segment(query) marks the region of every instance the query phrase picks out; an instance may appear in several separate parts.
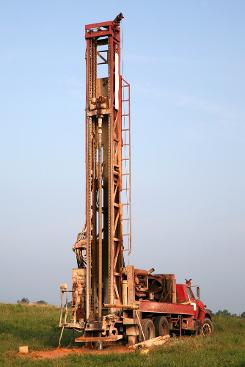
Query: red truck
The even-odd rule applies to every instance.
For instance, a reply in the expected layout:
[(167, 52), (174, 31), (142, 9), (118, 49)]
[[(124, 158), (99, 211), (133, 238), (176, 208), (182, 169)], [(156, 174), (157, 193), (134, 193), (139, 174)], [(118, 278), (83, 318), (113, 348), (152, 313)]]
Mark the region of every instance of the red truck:
[[(120, 303), (108, 304), (104, 303), (102, 308), (103, 312), (103, 317), (99, 320), (95, 318), (86, 319), (86, 268), (79, 268), (73, 269), (72, 281), (73, 285), (72, 291), (68, 291), (67, 287), (63, 285), (61, 288), (62, 296), (67, 292), (72, 292), (72, 316), (69, 320), (67, 306), (62, 307), (61, 313), (60, 326), (64, 328), (70, 328), (82, 332), (82, 336), (75, 339), (76, 342), (110, 342), (122, 339), (130, 345), (159, 336), (168, 335), (207, 335), (211, 334), (213, 330), (212, 317), (211, 313), (200, 299), (200, 291), (198, 286), (192, 286), (191, 280), (186, 280), (185, 284), (176, 284), (175, 274), (154, 274), (154, 269), (146, 270), (138, 269), (133, 266), (127, 266), (122, 269), (121, 278), (122, 290)], [(196, 297), (193, 291), (194, 287), (196, 291)]]
[[(156, 336), (171, 334), (169, 335), (188, 335), (195, 334), (210, 335), (213, 331), (212, 314), (200, 299), (200, 288), (197, 286), (192, 286), (191, 280), (186, 280), (186, 283), (182, 284), (175, 284), (175, 276), (170, 274), (166, 275), (162, 274), (158, 275), (149, 274), (150, 291), (147, 293), (151, 295), (151, 290), (155, 290), (154, 302), (149, 299), (139, 301), (139, 309), (141, 313), (142, 332), (147, 340)], [(196, 291), (196, 296), (193, 291), (194, 287)], [(159, 292), (155, 291), (159, 288)], [(152, 294), (150, 297), (153, 298)], [(162, 292), (160, 296), (158, 295)]]

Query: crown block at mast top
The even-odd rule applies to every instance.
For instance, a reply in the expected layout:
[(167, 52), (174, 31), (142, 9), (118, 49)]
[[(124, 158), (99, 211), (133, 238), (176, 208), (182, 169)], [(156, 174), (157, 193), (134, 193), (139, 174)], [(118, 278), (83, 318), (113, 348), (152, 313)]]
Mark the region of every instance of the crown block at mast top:
[(113, 21), (109, 21), (97, 23), (89, 24), (85, 25), (85, 37), (86, 39), (112, 35), (117, 38), (119, 42), (120, 41), (119, 36), (120, 38), (120, 23), (121, 21), (124, 17), (122, 13), (119, 13), (115, 18)]

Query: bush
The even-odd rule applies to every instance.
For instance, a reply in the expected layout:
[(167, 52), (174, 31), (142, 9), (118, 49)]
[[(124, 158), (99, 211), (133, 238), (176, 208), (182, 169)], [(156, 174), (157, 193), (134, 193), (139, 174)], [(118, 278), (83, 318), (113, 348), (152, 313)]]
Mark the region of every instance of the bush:
[(43, 300), (40, 300), (35, 303), (37, 304), (42, 305), (46, 305), (49, 303)]
[(23, 297), (22, 299), (17, 301), (18, 304), (29, 304), (30, 302), (28, 298), (27, 297)]
[(226, 309), (222, 310), (218, 310), (216, 314), (216, 315), (221, 316), (231, 316), (231, 313)]

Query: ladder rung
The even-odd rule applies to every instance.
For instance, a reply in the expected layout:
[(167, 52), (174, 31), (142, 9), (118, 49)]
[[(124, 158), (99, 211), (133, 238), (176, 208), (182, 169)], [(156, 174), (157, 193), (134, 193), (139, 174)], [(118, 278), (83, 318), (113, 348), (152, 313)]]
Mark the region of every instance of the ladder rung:
[(130, 218), (124, 218), (120, 221), (130, 221)]
[(125, 117), (130, 115), (128, 114), (122, 114), (122, 116), (126, 116)]
[(122, 203), (122, 206), (129, 206), (131, 204), (127, 203)]
[(130, 233), (124, 233), (126, 234), (122, 234), (122, 236), (130, 236)]
[(124, 188), (120, 191), (129, 191), (129, 188), (125, 189), (127, 188)]
[(129, 99), (124, 99), (126, 100), (122, 100), (122, 102), (129, 102)]
[(122, 131), (129, 131), (131, 129), (128, 128), (126, 129), (122, 129)]
[(128, 173), (123, 173), (122, 176), (130, 176), (130, 175), (129, 171)]
[(131, 159), (129, 158), (122, 158), (122, 161), (129, 161)]
[(125, 143), (127, 144), (123, 144), (123, 146), (129, 146), (131, 144)]

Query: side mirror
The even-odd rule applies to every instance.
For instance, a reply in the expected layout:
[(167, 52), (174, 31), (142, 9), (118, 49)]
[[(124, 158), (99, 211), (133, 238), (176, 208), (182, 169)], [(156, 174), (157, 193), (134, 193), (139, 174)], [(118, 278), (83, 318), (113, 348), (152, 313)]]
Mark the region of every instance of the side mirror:
[(200, 299), (200, 288), (198, 285), (196, 289), (197, 298)]

